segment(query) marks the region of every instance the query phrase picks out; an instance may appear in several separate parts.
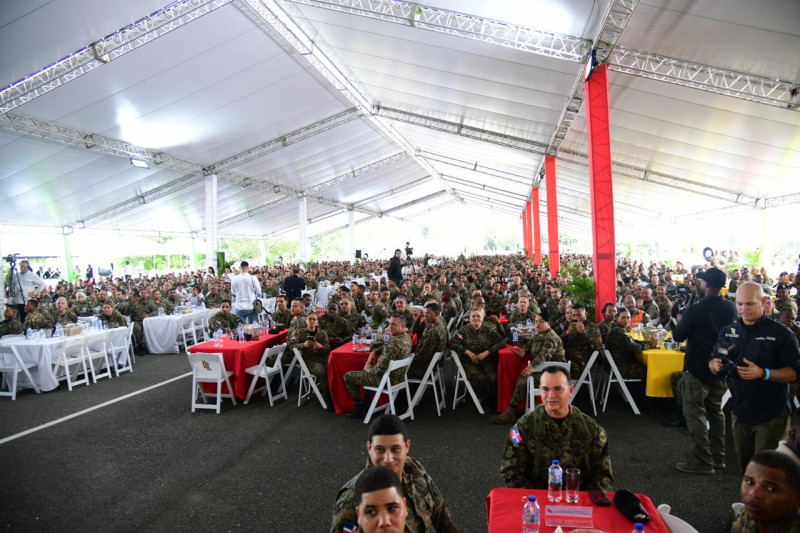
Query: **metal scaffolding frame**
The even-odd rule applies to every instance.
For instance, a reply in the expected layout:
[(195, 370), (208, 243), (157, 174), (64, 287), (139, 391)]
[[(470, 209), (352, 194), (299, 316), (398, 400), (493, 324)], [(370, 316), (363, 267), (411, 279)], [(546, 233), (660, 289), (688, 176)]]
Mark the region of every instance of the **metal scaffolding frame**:
[(395, 0), (288, 0), (295, 3), (371, 18), (417, 28), (471, 39), (550, 57), (578, 62), (582, 62), (590, 49), (588, 40), (572, 36), (536, 30), (505, 22), (463, 13), (427, 6), (420, 4)]
[(93, 70), (141, 46), (231, 2), (233, 0), (178, 0), (155, 12), (43, 68), (0, 90), (0, 114), (5, 113)]
[[(420, 149), (416, 153), (427, 160), (437, 162), (468, 170), (485, 175), (495, 177), (509, 181), (519, 185), (530, 186), (531, 177), (518, 174), (482, 165), (477, 161), (474, 162), (462, 160), (457, 158)], [(538, 174), (535, 178), (538, 183)]]
[(275, 0), (241, 0), (242, 3), (258, 16), (275, 32), (293, 47), (296, 52), (345, 98), (349, 101), (390, 141), (401, 147), (409, 156), (458, 200), (462, 201), (448, 184), (444, 182), (434, 168), (426, 161), (416, 155), (416, 148), (402, 135), (394, 129), (390, 123), (372, 115), (372, 109), (369, 101), (340, 68), (300, 27), (278, 4)]
[(515, 199), (524, 203), (527, 197), (523, 194), (517, 193), (494, 187), (489, 185), (476, 183), (469, 180), (443, 174), (443, 178), (453, 184), (485, 191)]

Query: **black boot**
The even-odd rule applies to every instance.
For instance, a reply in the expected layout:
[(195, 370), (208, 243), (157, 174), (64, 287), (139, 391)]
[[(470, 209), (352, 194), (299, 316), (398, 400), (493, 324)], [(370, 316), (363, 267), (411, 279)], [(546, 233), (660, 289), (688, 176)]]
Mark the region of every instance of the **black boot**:
[(365, 398), (355, 403), (355, 408), (344, 416), (351, 418), (358, 419), (363, 418), (366, 414), (369, 408), (369, 403)]

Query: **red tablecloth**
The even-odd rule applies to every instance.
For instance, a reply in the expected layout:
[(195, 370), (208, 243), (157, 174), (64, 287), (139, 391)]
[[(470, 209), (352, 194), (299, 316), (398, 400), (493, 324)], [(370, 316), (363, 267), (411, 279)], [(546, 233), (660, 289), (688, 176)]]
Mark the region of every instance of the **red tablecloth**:
[[(521, 359), (512, 353), (508, 345), (499, 351), (498, 365), (497, 406), (498, 411), (501, 412), (508, 408), (509, 403), (513, 394), (517, 379), (530, 360), (530, 356), (526, 354), (524, 359)], [(518, 409), (524, 409), (524, 401)]]
[(507, 327), (509, 320), (508, 316), (504, 314), (500, 314), (498, 318), (500, 323), (503, 327)]
[[(488, 528), (490, 533), (518, 533), (522, 526), (522, 519), (523, 497), (530, 495), (536, 495), (541, 509), (540, 533), (549, 533), (554, 531), (555, 527), (546, 526), (544, 509), (549, 503), (547, 499), (547, 491), (543, 490), (496, 488), (491, 491), (486, 499)], [(579, 496), (578, 506), (593, 506), (593, 528), (610, 533), (629, 533), (633, 528), (633, 523), (623, 516), (613, 504), (614, 493), (609, 493), (609, 497), (612, 501), (612, 505), (600, 507), (593, 504), (587, 492), (582, 491)], [(645, 532), (650, 533), (669, 533), (668, 529), (661, 518), (651, 500), (646, 495), (636, 494), (641, 500), (643, 508), (650, 514), (651, 521), (645, 524)], [(571, 527), (565, 527), (564, 530), (571, 530)], [(563, 501), (558, 505), (567, 505)]]
[(345, 385), (343, 377), (347, 372), (363, 369), (369, 355), (369, 351), (357, 352), (353, 351), (352, 341), (332, 350), (329, 355), (327, 370), (327, 374), (330, 394), (336, 414), (342, 414), (350, 412), (354, 409), (355, 405), (352, 399), (348, 394)]
[[(243, 343), (227, 338), (223, 339), (221, 347), (216, 347), (213, 340), (192, 346), (187, 350), (191, 353), (222, 353), (226, 369), (233, 372), (230, 381), (236, 397), (242, 399), (246, 397), (251, 378), (244, 370), (249, 367), (259, 364), (265, 349), (284, 343), (287, 339), (288, 329), (276, 334), (268, 334), (257, 341), (252, 341)], [(203, 384), (204, 390), (208, 392), (215, 392), (215, 384)]]

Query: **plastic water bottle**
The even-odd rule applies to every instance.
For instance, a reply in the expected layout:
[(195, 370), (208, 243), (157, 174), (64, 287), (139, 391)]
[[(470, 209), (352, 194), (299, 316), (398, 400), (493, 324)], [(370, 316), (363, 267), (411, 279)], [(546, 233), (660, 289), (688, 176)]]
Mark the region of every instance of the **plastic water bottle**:
[(215, 335), (217, 339), (218, 345), (218, 346), (222, 346), (222, 341), (223, 333), (220, 327), (215, 331)]
[(29, 340), (33, 340), (34, 338), (34, 334), (32, 328), (28, 327), (26, 331), (26, 338)]
[(548, 480), (548, 500), (551, 502), (560, 502), (562, 499), (562, 490), (563, 472), (559, 460), (554, 459), (549, 469)]
[(158, 310), (158, 316), (165, 316), (165, 311), (163, 307), (159, 307)]
[(64, 336), (64, 331), (63, 327), (61, 323), (57, 323), (55, 327), (54, 336), (58, 338), (60, 338)]
[(377, 341), (377, 335), (375, 330), (371, 330), (371, 342), (374, 343)]
[(643, 533), (644, 531), (644, 527), (643, 523), (637, 522), (634, 524), (634, 528), (632, 532), (633, 533)]
[(527, 328), (531, 328), (532, 326), (532, 322), (530, 318), (528, 318), (526, 322), (526, 326)]
[(379, 325), (377, 332), (377, 337), (382, 338), (383, 338), (383, 330), (382, 325)]
[(523, 508), (523, 522), (522, 533), (539, 533), (540, 517), (540, 510), (536, 496), (528, 496)]
[(241, 323), (237, 328), (237, 334), (238, 340), (241, 344), (245, 342), (244, 335), (244, 328)]
[(389, 344), (389, 343), (391, 340), (391, 335), (389, 331), (388, 330), (384, 332), (383, 338), (384, 344)]
[(516, 347), (519, 346), (519, 337), (518, 332), (516, 328), (513, 329), (512, 338), (512, 346)]
[(46, 335), (43, 329), (41, 327), (37, 332), (37, 339), (45, 339), (46, 337)]
[(352, 347), (353, 351), (356, 351), (357, 346), (359, 338), (358, 334), (356, 333), (354, 333), (352, 339)]

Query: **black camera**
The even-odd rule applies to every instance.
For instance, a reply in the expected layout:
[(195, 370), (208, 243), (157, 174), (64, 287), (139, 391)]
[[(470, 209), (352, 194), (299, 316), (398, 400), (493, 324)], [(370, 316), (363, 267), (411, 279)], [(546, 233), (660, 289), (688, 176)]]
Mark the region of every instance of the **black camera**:
[(737, 375), (736, 370), (738, 366), (745, 366), (743, 362), (738, 358), (736, 345), (732, 344), (721, 344), (716, 347), (716, 353), (723, 363), (723, 367), (720, 374), (729, 379)]
[(4, 260), (12, 265), (16, 264), (16, 259), (19, 254), (20, 253), (14, 253), (2, 258)]
[(413, 255), (413, 249), (414, 248), (410, 247), (410, 242), (406, 242), (405, 248), (405, 252), (406, 256), (410, 256)]

